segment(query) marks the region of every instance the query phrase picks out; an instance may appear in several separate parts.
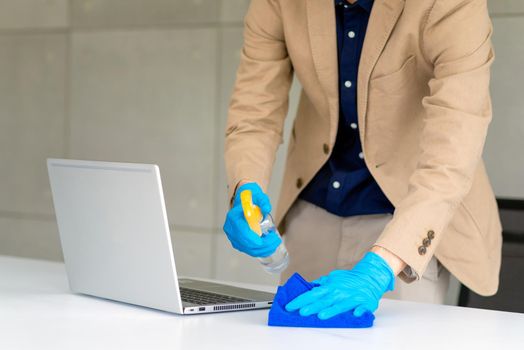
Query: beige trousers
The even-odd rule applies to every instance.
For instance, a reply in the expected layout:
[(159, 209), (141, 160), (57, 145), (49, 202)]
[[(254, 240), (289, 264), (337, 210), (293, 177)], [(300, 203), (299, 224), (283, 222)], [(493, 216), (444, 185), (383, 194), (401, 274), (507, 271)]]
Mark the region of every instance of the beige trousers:
[[(308, 280), (312, 280), (326, 274), (335, 269), (350, 269), (357, 263), (372, 246), (391, 218), (391, 214), (366, 215), (343, 218), (332, 214), (323, 209), (303, 200), (298, 199), (294, 204), (286, 217), (286, 232), (284, 240), (290, 255), (290, 263), (288, 267), (281, 275), (281, 283), (285, 282), (294, 272), (298, 272)], [(396, 277), (394, 291), (386, 293), (384, 297), (397, 299), (431, 303), (443, 303), (448, 289), (450, 273), (433, 257), (430, 262), (426, 271), (420, 280), (408, 284)]]

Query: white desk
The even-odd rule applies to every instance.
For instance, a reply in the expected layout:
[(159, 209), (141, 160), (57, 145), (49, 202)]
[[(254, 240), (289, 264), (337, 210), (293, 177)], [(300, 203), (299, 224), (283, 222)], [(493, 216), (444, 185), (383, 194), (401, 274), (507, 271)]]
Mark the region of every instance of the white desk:
[(20, 259), (0, 256), (0, 350), (37, 349), (41, 350), (82, 349), (96, 350), (107, 349), (228, 349), (265, 350), (282, 349), (295, 350), (312, 348), (319, 349), (447, 349), (524, 349), (524, 314), (509, 313), (414, 303), (383, 300), (373, 329), (332, 329), (276, 328), (266, 326), (268, 310), (185, 316), (180, 316), (91, 297), (70, 294), (63, 264), (25, 259)]

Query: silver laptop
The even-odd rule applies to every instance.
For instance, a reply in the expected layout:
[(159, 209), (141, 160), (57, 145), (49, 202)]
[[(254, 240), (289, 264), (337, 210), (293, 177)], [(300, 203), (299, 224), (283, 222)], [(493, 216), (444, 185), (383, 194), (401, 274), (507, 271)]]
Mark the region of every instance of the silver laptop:
[(264, 308), (270, 307), (274, 294), (185, 278), (178, 278), (176, 269), (159, 170), (157, 165), (101, 162), (57, 159), (48, 159), (47, 163), (56, 215), (70, 288), (75, 292), (181, 314), (205, 313)]

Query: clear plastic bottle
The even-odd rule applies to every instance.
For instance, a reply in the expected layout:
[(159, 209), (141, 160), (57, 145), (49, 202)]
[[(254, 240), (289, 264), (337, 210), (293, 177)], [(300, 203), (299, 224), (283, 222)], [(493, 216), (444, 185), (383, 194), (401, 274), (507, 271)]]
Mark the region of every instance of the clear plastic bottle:
[[(245, 218), (252, 230), (261, 236), (274, 232), (276, 234), (281, 237), (270, 214), (268, 214), (264, 219), (259, 207), (253, 204), (252, 199), (252, 194), (250, 190), (245, 190), (240, 195)], [(270, 273), (280, 273), (288, 266), (289, 260), (289, 256), (283, 240), (281, 243), (270, 256), (258, 258), (264, 269)]]
[[(283, 271), (288, 265), (289, 261), (289, 255), (286, 248), (283, 239), (281, 243), (277, 248), (273, 254), (267, 257), (262, 258), (258, 258), (264, 269), (270, 273), (279, 273)], [(260, 226), (262, 234), (263, 235), (267, 234), (273, 231), (280, 237), (281, 237), (273, 221), (272, 217), (268, 214), (265, 219), (260, 222)]]

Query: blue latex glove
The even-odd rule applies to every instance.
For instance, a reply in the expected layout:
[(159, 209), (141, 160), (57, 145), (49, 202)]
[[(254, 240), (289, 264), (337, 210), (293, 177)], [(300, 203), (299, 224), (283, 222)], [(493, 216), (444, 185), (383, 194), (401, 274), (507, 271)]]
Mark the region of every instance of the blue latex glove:
[(395, 277), (393, 271), (383, 258), (372, 252), (368, 252), (360, 262), (351, 270), (335, 270), (313, 282), (320, 285), (294, 299), (286, 305), (286, 310), (291, 312), (298, 309), (301, 316), (307, 316), (318, 313), (318, 318), (322, 320), (328, 319), (338, 314), (353, 310), (353, 316), (360, 317), (365, 311), (374, 312), (378, 307), (379, 301), (385, 292), (393, 290)]
[(271, 210), (271, 206), (269, 198), (256, 183), (247, 183), (238, 188), (232, 207), (227, 214), (223, 229), (234, 248), (253, 257), (267, 257), (274, 253), (281, 242), (281, 238), (273, 231), (260, 237), (258, 234), (251, 230), (244, 216), (240, 198), (240, 193), (245, 190), (251, 190), (253, 203), (259, 207), (264, 217), (269, 214)]

